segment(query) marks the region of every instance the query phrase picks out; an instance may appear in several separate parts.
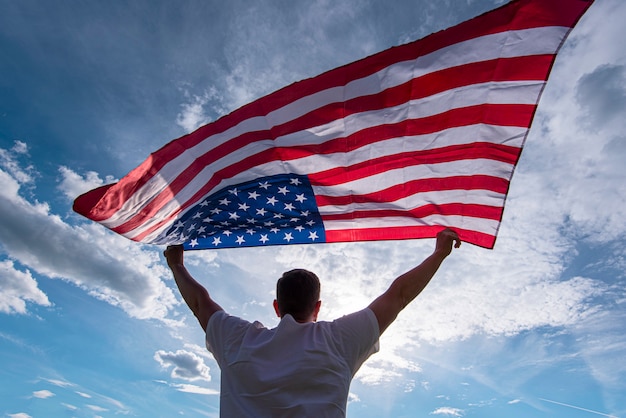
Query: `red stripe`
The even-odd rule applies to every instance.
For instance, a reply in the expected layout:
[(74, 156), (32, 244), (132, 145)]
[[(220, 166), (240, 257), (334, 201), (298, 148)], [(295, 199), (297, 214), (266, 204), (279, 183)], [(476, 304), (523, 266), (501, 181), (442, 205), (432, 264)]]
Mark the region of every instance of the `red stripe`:
[[(396, 240), (407, 239), (430, 238), (436, 237), (437, 233), (444, 228), (441, 226), (404, 226), (400, 227), (388, 227), (357, 229), (337, 230), (325, 231), (326, 238), (326, 242), (342, 242), (365, 241)], [(491, 249), (495, 243), (495, 236), (475, 231), (458, 228), (453, 228), (461, 240), (467, 242), (486, 248)]]
[(506, 179), (484, 175), (473, 175), (471, 176), (458, 176), (442, 178), (436, 178), (418, 179), (404, 182), (380, 191), (362, 195), (332, 196), (320, 195), (316, 195), (316, 202), (319, 207), (333, 205), (347, 205), (353, 203), (367, 203), (390, 202), (400, 198), (413, 195), (417, 193), (422, 193), (434, 191), (455, 190), (487, 190), (502, 194), (506, 194), (509, 183)]
[(419, 152), (409, 152), (376, 158), (346, 167), (339, 167), (319, 173), (309, 175), (312, 186), (328, 186), (341, 184), (383, 173), (395, 169), (425, 164), (435, 164), (462, 160), (485, 159), (500, 161), (514, 165), (522, 149), (503, 145), (487, 143), (475, 143), (464, 145), (458, 145), (437, 149)]
[(497, 207), (485, 205), (457, 203), (449, 203), (447, 204), (428, 204), (416, 208), (404, 210), (383, 209), (377, 210), (363, 210), (334, 214), (324, 214), (322, 217), (324, 221), (343, 220), (374, 218), (399, 217), (412, 218), (421, 219), (431, 215), (437, 214), (445, 216), (466, 216), (486, 219), (499, 220), (502, 214), (502, 207)]
[[(455, 109), (438, 115), (416, 120), (404, 121), (395, 125), (376, 126), (359, 132), (347, 138), (336, 138), (323, 146), (296, 146), (289, 148), (272, 148), (246, 158), (215, 173), (201, 189), (197, 192), (174, 213), (135, 238), (139, 240), (168, 221), (178, 213), (193, 205), (223, 180), (267, 162), (278, 161), (287, 161), (317, 154), (325, 154), (340, 151), (346, 152), (364, 145), (366, 139), (372, 143), (394, 135), (383, 135), (389, 128), (395, 136), (394, 126), (400, 134), (413, 135), (432, 133), (453, 127), (475, 124), (484, 121), (489, 124), (515, 126), (527, 126), (530, 122), (534, 107), (533, 105), (482, 105), (459, 109)], [(184, 173), (172, 182), (169, 187), (157, 196), (128, 221), (111, 229), (121, 234), (131, 231), (143, 223), (143, 219), (150, 219), (181, 190), (186, 186), (190, 179), (202, 170), (207, 164), (202, 159), (211, 157), (207, 154), (195, 160)], [(516, 159), (520, 150), (502, 145), (496, 146), (485, 144), (479, 157), (475, 154), (474, 158), (490, 158), (489, 153), (508, 162), (514, 151)], [(347, 168), (339, 168), (310, 175), (312, 184), (321, 185), (324, 178), (341, 174)], [(463, 149), (456, 149), (457, 159), (463, 159)], [(408, 157), (407, 163), (411, 166), (411, 153), (406, 153), (400, 157)], [(381, 162), (385, 159), (390, 160), (398, 157), (382, 157)], [(360, 163), (361, 167), (371, 163)], [(353, 169), (360, 168), (356, 164)], [(358, 136), (363, 137), (362, 141)]]

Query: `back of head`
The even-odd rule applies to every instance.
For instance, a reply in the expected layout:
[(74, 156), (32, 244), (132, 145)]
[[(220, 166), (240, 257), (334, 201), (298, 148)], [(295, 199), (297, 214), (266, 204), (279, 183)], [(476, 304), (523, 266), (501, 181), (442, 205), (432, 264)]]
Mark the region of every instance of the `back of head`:
[(277, 297), (278, 307), (282, 317), (288, 313), (297, 321), (306, 321), (313, 312), (320, 296), (320, 282), (317, 276), (313, 273), (304, 269), (295, 269), (284, 273), (277, 283)]

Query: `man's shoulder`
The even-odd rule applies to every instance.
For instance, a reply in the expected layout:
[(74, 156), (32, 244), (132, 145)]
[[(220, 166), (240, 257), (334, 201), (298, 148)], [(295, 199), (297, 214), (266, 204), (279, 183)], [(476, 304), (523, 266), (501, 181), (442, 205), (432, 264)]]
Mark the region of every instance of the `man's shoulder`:
[(373, 311), (368, 307), (366, 308), (344, 315), (332, 321), (332, 323), (353, 322), (361, 322), (359, 321), (368, 322), (372, 322), (372, 321), (376, 322), (376, 317)]
[(206, 331), (208, 332), (217, 328), (223, 329), (227, 328), (234, 329), (249, 328), (251, 327), (257, 329), (267, 329), (261, 322), (257, 321), (251, 322), (245, 319), (228, 313), (222, 310), (214, 313), (209, 320)]

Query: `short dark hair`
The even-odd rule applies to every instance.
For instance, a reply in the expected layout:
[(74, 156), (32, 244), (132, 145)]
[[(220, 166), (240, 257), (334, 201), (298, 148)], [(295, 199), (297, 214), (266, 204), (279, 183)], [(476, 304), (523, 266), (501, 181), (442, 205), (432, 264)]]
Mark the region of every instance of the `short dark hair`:
[(278, 307), (281, 317), (289, 313), (296, 321), (305, 321), (313, 312), (320, 296), (320, 282), (318, 277), (313, 273), (304, 269), (296, 269), (285, 272), (277, 282), (276, 288)]

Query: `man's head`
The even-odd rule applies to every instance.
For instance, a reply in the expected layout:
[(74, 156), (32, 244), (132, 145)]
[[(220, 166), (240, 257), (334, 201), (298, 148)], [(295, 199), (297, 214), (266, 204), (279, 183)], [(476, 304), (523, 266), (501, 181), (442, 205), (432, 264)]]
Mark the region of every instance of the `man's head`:
[(284, 273), (277, 283), (277, 299), (273, 302), (277, 315), (281, 317), (289, 313), (296, 321), (301, 322), (316, 321), (320, 306), (320, 282), (317, 276), (313, 273), (307, 270), (301, 269), (295, 269)]

